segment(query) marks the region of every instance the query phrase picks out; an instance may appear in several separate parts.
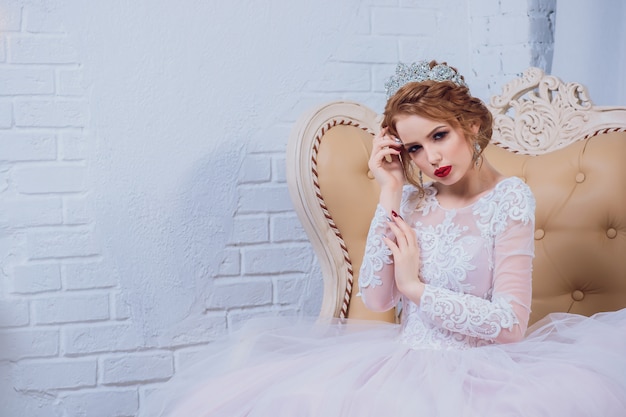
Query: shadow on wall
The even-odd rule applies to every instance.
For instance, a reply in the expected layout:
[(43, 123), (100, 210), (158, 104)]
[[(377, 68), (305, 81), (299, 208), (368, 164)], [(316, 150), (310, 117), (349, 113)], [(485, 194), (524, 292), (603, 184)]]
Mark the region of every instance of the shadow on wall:
[[(223, 257), (223, 253), (231, 233), (237, 198), (236, 180), (245, 152), (242, 148), (233, 149), (221, 143), (211, 155), (197, 161), (196, 165), (190, 168), (186, 177), (182, 178), (174, 201), (167, 204), (174, 210), (163, 223), (169, 225), (163, 236), (170, 236), (168, 245), (171, 258), (161, 263), (170, 267), (170, 272), (157, 282), (152, 281), (150, 275), (140, 274), (135, 279), (121, 280), (122, 293), (130, 309), (130, 318), (141, 334), (146, 347), (179, 347), (210, 342), (226, 330), (226, 312), (208, 313), (204, 312), (204, 298), (211, 290), (213, 279), (218, 273)], [(230, 182), (216, 182), (215, 178), (230, 178)]]

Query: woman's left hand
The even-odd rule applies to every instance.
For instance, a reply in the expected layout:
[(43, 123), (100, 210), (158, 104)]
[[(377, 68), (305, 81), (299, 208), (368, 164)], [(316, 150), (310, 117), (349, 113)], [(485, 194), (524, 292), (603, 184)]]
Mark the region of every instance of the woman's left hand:
[(420, 260), (420, 251), (415, 230), (408, 225), (397, 213), (393, 218), (393, 221), (389, 222), (389, 226), (393, 232), (396, 238), (395, 242), (384, 236), (384, 241), (392, 252), (394, 261), (395, 282), (398, 290), (414, 302), (418, 303), (424, 289), (424, 285), (419, 278)]

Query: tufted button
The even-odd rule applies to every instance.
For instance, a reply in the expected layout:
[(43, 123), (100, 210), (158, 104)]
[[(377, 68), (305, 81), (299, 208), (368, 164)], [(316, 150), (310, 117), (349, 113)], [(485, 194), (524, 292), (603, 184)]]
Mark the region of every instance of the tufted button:
[(535, 240), (539, 240), (543, 238), (545, 235), (545, 233), (543, 229), (537, 229), (534, 234), (534, 238)]
[(575, 179), (577, 183), (582, 183), (585, 179), (586, 178), (584, 173), (580, 172), (578, 174), (577, 172)]
[(579, 290), (574, 290), (571, 295), (572, 299), (575, 301), (581, 301), (584, 299), (585, 295), (583, 291)]
[(368, 170), (367, 175), (368, 178), (370, 179), (374, 179), (374, 175), (371, 170)]
[(617, 230), (613, 228), (609, 228), (606, 232), (607, 237), (611, 239), (615, 238), (617, 235)]

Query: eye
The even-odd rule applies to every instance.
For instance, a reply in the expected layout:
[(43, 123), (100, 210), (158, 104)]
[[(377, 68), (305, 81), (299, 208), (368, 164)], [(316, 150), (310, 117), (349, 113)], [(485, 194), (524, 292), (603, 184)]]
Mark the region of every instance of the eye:
[(420, 145), (412, 145), (406, 149), (407, 153), (414, 153), (420, 150), (423, 147)]
[(443, 139), (448, 135), (448, 131), (440, 131), (433, 134), (433, 139), (435, 140), (439, 140)]

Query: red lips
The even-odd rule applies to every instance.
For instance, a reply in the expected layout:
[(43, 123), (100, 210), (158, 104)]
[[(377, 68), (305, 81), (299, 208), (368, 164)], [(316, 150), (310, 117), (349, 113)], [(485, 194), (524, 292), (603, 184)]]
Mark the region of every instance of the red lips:
[(448, 176), (452, 169), (452, 167), (450, 166), (443, 166), (445, 167), (441, 167), (436, 170), (435, 169), (434, 175), (440, 178), (444, 178), (444, 177)]

